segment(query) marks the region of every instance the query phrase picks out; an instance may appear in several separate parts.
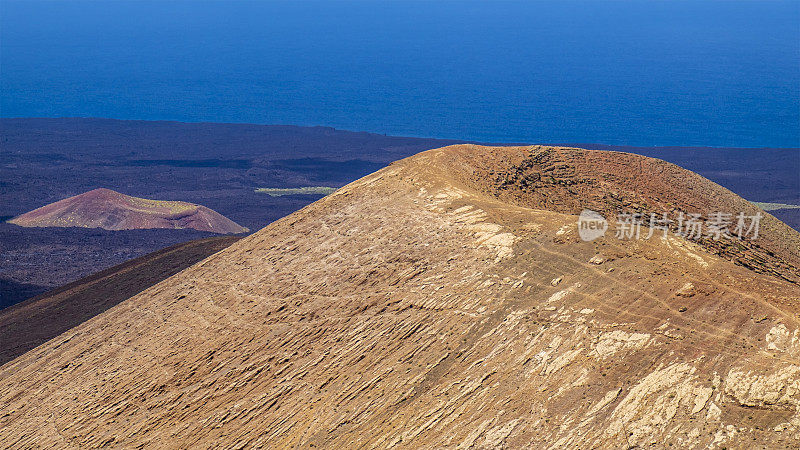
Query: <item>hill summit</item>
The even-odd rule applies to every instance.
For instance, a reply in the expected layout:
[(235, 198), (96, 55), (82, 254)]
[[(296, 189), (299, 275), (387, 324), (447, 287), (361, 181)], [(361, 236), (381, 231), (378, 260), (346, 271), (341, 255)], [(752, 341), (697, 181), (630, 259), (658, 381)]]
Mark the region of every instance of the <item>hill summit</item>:
[[(0, 367), (0, 444), (7, 447), (338, 448), (737, 448), (796, 448), (800, 438), (800, 288), (797, 281), (798, 233), (722, 187), (669, 163), (623, 153), (549, 147), (498, 148), (463, 145), (428, 151), (394, 163), (270, 225)], [(758, 238), (716, 240), (705, 233), (698, 239), (675, 226), (642, 227), (640, 235), (616, 236), (622, 213), (705, 214), (708, 209), (761, 218)], [(607, 232), (590, 240), (581, 237), (580, 218), (607, 218)], [(735, 219), (726, 234), (737, 234)]]
[(70, 227), (101, 228), (109, 230), (121, 230), (159, 228), (180, 229), (193, 229), (223, 234), (248, 232), (248, 230), (209, 208), (187, 202), (154, 200), (129, 196), (109, 189), (99, 188), (82, 194), (64, 199), (23, 214), (7, 222), (25, 227)]

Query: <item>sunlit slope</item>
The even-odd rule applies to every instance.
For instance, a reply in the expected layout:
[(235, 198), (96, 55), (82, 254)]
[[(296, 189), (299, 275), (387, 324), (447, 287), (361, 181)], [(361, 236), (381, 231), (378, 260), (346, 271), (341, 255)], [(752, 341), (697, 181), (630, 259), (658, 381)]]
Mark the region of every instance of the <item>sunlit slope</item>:
[[(747, 244), (744, 257), (670, 234), (667, 239), (619, 240), (612, 233), (588, 243), (578, 237), (576, 223), (582, 205), (606, 213), (614, 208), (577, 183), (505, 182), (525, 160), (534, 159), (524, 170), (547, 171), (538, 159), (558, 157), (557, 167), (579, 180), (592, 179), (628, 202), (637, 194), (644, 209), (661, 207), (655, 200), (688, 210), (708, 204), (737, 206), (744, 200), (677, 167), (633, 155), (560, 149), (459, 146), (430, 151), (401, 161), (349, 185), (153, 287), (0, 368), (0, 441), (5, 446), (47, 446), (269, 447), (386, 448), (453, 447), (612, 448), (672, 444), (677, 447), (740, 446), (792, 447), (800, 441), (800, 288), (794, 283), (797, 233), (765, 219), (758, 244)], [(679, 195), (667, 189), (678, 175), (693, 182), (697, 190)], [(649, 167), (647, 185), (632, 174)], [(766, 254), (763, 268), (747, 263)]]

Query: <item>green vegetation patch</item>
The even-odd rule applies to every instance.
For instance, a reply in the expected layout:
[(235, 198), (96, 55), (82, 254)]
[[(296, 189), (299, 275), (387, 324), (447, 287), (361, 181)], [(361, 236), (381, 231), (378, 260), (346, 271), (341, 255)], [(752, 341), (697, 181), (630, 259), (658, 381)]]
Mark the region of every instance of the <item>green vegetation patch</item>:
[(772, 211), (782, 209), (800, 209), (800, 205), (784, 204), (778, 203), (756, 202), (751, 202), (765, 211)]
[(255, 193), (263, 193), (275, 197), (289, 195), (327, 195), (334, 192), (336, 188), (324, 186), (307, 186), (309, 187), (291, 188), (259, 188), (255, 189)]

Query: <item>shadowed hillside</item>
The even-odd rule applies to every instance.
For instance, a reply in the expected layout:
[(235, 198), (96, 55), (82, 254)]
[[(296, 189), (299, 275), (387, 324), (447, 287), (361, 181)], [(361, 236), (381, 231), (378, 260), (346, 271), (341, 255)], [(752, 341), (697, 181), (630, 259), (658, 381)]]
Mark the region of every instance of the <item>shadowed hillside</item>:
[(140, 292), (239, 240), (239, 236), (220, 236), (181, 243), (110, 268), (50, 291), (9, 308), (0, 311), (0, 365), (24, 353), (99, 314)]

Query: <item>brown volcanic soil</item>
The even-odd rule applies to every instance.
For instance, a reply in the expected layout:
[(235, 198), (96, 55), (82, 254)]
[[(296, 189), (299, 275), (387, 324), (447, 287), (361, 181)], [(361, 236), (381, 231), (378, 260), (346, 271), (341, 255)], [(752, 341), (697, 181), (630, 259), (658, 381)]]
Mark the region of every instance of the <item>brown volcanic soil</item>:
[[(734, 256), (677, 237), (632, 241), (607, 236), (588, 243), (577, 238), (575, 214), (538, 208), (547, 198), (579, 199), (603, 212), (610, 205), (596, 197), (564, 193), (557, 184), (535, 188), (553, 192), (528, 201), (514, 182), (476, 177), (482, 171), (516, 174), (521, 163), (537, 155), (557, 156), (566, 180), (570, 173), (590, 175), (627, 201), (647, 209), (667, 202), (686, 211), (706, 204), (739, 206), (737, 196), (701, 182), (693, 195), (665, 190), (659, 199), (651, 197), (674, 169), (640, 157), (590, 170), (606, 153), (542, 148), (495, 149), (467, 145), (430, 151), (388, 166), (279, 221), (0, 367), (0, 442), (9, 447), (37, 446), (286, 447), (530, 447), (534, 448), (709, 447), (795, 448), (800, 442), (800, 288), (781, 270), (797, 258), (796, 233), (773, 226), (762, 227), (763, 241), (773, 243), (769, 275), (734, 263)], [(632, 175), (654, 173), (643, 185)], [(553, 209), (584, 206), (554, 203)], [(548, 171), (534, 164), (521, 170)]]
[(180, 201), (167, 201), (143, 199), (126, 195), (104, 188), (100, 188), (52, 203), (16, 217), (7, 222), (25, 227), (69, 227), (100, 228), (112, 230), (149, 229), (154, 228), (193, 229), (223, 234), (242, 233), (249, 231), (211, 209), (202, 206)]
[(762, 213), (760, 239), (735, 241), (729, 240), (700, 239), (699, 243), (709, 250), (754, 270), (800, 283), (800, 235), (787, 225), (721, 186), (673, 164), (660, 160), (627, 153), (550, 147), (507, 147), (491, 153), (474, 152), (475, 147), (463, 146), (449, 154), (449, 164), (464, 164), (464, 151), (471, 154), (467, 164), (456, 174), (474, 186), (503, 200), (523, 206), (577, 215), (585, 208), (599, 212), (609, 219), (615, 219), (619, 213), (639, 213), (648, 219), (653, 212), (659, 218), (664, 211), (674, 220), (680, 213), (701, 213), (704, 220), (713, 212), (730, 213), (734, 217), (741, 212), (748, 216)]
[(181, 243), (115, 266), (30, 299), (0, 311), (0, 365), (5, 363), (116, 305), (149, 287), (173, 275), (239, 240), (240, 236), (220, 236)]

